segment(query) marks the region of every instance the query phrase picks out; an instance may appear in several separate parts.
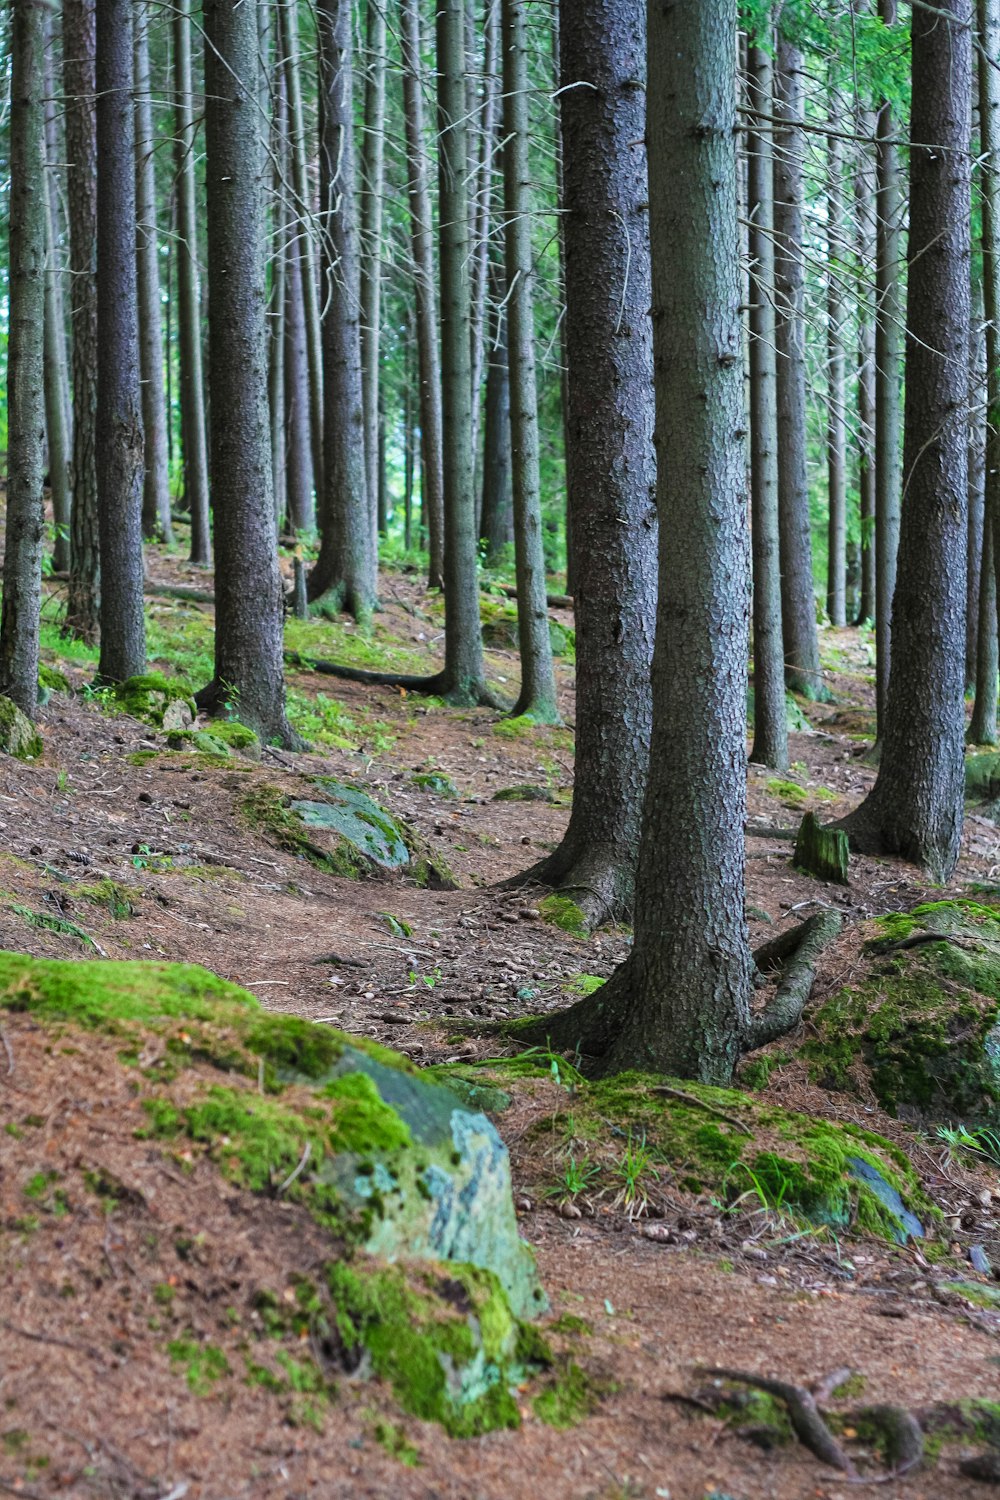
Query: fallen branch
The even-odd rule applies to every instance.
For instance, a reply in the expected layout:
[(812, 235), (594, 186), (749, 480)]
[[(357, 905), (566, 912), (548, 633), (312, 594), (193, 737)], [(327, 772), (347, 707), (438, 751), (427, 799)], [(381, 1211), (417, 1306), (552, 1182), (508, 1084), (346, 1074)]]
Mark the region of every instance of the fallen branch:
[(749, 1136), (753, 1135), (752, 1130), (739, 1120), (708, 1104), (695, 1096), (673, 1087), (658, 1084), (650, 1089), (650, 1093), (668, 1096), (679, 1100), (691, 1106), (701, 1109)]
[(780, 980), (774, 995), (763, 1011), (751, 1021), (744, 1050), (752, 1051), (788, 1033), (798, 1024), (812, 988), (818, 955), (840, 933), (841, 915), (830, 908), (811, 917), (799, 926), (764, 945), (754, 957), (759, 961), (762, 957), (767, 967), (773, 967), (784, 956)]

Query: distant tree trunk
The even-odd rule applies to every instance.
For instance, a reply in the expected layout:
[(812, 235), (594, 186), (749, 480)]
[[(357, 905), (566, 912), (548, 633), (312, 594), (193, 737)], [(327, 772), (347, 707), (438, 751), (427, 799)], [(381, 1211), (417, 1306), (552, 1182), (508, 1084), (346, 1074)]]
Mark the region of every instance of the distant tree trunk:
[[(289, 262), (294, 253), (287, 241), (290, 229), (287, 223), (286, 184), (288, 164), (288, 114), (285, 69), (278, 65), (272, 81), (271, 144), (272, 190), (276, 224), (272, 225), (272, 247), (269, 255), (271, 279), (267, 311), (268, 387), (274, 514), (279, 533), (288, 516), (290, 482), (288, 452), (288, 402), (286, 398), (288, 305), (291, 293), (289, 285)], [(296, 458), (297, 478), (300, 459)], [(307, 429), (307, 448), (311, 440)]]
[(422, 468), (421, 499), (429, 546), (429, 586), (443, 587), (444, 549), (442, 425), (439, 329), (434, 262), (433, 224), (424, 133), (420, 11), (418, 0), (400, 0), (400, 41), (403, 75), (404, 115), (408, 164), (408, 187), (416, 298), (416, 336), (418, 353), (419, 411)]
[(750, 315), (750, 391), (753, 599), (754, 733), (751, 760), (780, 770), (788, 766), (788, 747), (780, 577), (774, 283), (775, 268), (772, 133), (768, 117), (773, 116), (773, 66), (771, 52), (761, 46), (751, 46), (748, 54), (749, 102), (757, 114), (747, 141), (749, 248), (751, 276)]
[(60, 238), (57, 232), (59, 198), (56, 183), (57, 164), (65, 161), (65, 150), (60, 147), (52, 63), (52, 29), (48, 18), (45, 33), (45, 64), (46, 240), (47, 271), (45, 283), (44, 337), (46, 429), (55, 534), (52, 563), (55, 572), (67, 572), (70, 564), (72, 430), (66, 328), (62, 290), (63, 279), (58, 248)]
[(966, 693), (972, 692), (977, 681), (977, 664), (980, 612), (980, 583), (983, 566), (985, 496), (985, 457), (986, 423), (981, 419), (985, 404), (986, 366), (983, 290), (981, 281), (974, 276), (972, 290), (972, 312), (969, 330), (967, 420), (968, 446), (968, 495), (965, 683)]
[(308, 353), (303, 286), (308, 271), (299, 234), (290, 241), (284, 256), (284, 390), (286, 469), (286, 505), (288, 524), (292, 531), (310, 533), (315, 530), (310, 422)]
[(978, 0), (979, 43), (981, 47), (979, 73), (980, 163), (979, 169), (982, 200), (982, 279), (985, 321), (986, 370), (985, 539), (980, 601), (980, 654), (973, 728), (978, 742), (994, 742), (997, 728), (997, 576), (995, 571), (991, 590), (984, 572), (990, 561), (1000, 571), (1000, 99), (1000, 83), (995, 66), (982, 64), (984, 56), (994, 62), (1000, 54), (1000, 0)]
[(309, 371), (310, 423), (313, 477), (317, 495), (323, 494), (323, 379), (322, 340), (316, 255), (311, 226), (312, 193), (310, 188), (301, 89), (301, 72), (299, 59), (298, 6), (294, 0), (281, 0), (277, 7), (280, 26), (280, 43), (285, 59), (285, 71), (290, 127), (292, 178), (295, 195), (295, 208), (303, 237), (301, 246), (303, 299)]
[(8, 434), (5, 545), (2, 610), (0, 617), (0, 691), (33, 720), (37, 709), (42, 546), (44, 523), (44, 322), (46, 263), (46, 210), (48, 191), (45, 180), (44, 116), (44, 10), (32, 0), (16, 0), (12, 7), (9, 139), (9, 219), (7, 400)]
[(650, 774), (642, 827), (632, 955), (598, 993), (557, 1019), (552, 1032), (556, 1046), (574, 1038), (605, 1074), (633, 1069), (729, 1084), (749, 1029), (752, 968), (744, 913), (745, 675), (749, 605), (744, 402), (737, 192), (735, 59), (737, 0), (714, 0), (696, 5), (649, 6), (648, 128), (657, 448), (670, 457), (658, 474), (660, 567)]
[(570, 822), (560, 846), (522, 878), (557, 887), (578, 905), (591, 927), (611, 917), (628, 920), (632, 915), (641, 814), (649, 760), (650, 676), (656, 605), (655, 459), (652, 439), (653, 419), (647, 162), (645, 148), (645, 14), (627, 0), (586, 0), (560, 32), (561, 77), (588, 85), (561, 92), (562, 136), (572, 147), (565, 156), (566, 330), (569, 404), (567, 478), (576, 560), (576, 771)]
[(504, 310), (498, 306), (493, 313), (491, 336), (488, 342), (484, 433), (483, 486), (480, 533), (486, 544), (486, 561), (488, 566), (499, 566), (514, 540), (513, 501), (511, 485), (510, 420), (510, 391), (508, 373), (506, 319)]
[(968, 444), (966, 420), (970, 234), (969, 137), (972, 47), (967, 0), (943, 0), (932, 12), (915, 8), (912, 21), (913, 104), (910, 131), (910, 215), (904, 469), (907, 479), (892, 622), (893, 649), (879, 774), (872, 792), (845, 822), (853, 843), (866, 852), (897, 853), (925, 867), (936, 881), (949, 880), (958, 857), (963, 817), (964, 767), (964, 635)]
[[(895, 117), (888, 98), (878, 111), (876, 169), (875, 450), (876, 496), (876, 677), (877, 735), (880, 742), (885, 728), (891, 655), (891, 626), (900, 530), (901, 468), (901, 400), (904, 328), (904, 312), (900, 278), (902, 259), (900, 239), (902, 200)], [(887, 28), (897, 23), (897, 0), (879, 0), (879, 16)]]
[(475, 525), (474, 465), (471, 447), (470, 289), (469, 271), (468, 136), (466, 121), (464, 11), (463, 0), (440, 0), (437, 12), (438, 123), (439, 142), (439, 248), (441, 300), (441, 363), (443, 454), (443, 490), (445, 529), (445, 662), (442, 694), (458, 705), (487, 701), (481, 635)]
[(385, 528), (379, 522), (377, 499), (379, 491), (379, 413), (383, 199), (384, 187), (386, 44), (386, 19), (384, 0), (366, 0), (366, 51), (363, 140), (361, 158), (361, 346), (367, 487), (376, 534)]
[(206, 565), (211, 559), (208, 458), (205, 416), (197, 230), (197, 201), (195, 163), (197, 129), (194, 118), (191, 55), (191, 0), (175, 0), (173, 21), (175, 97), (175, 165), (178, 233), (177, 256), (179, 375), (185, 494), (191, 519), (190, 561)]
[[(846, 312), (844, 282), (846, 259), (844, 238), (843, 143), (834, 133), (828, 137), (827, 162), (827, 433), (828, 518), (827, 613), (832, 626), (846, 625), (846, 551), (847, 529), (846, 421), (846, 377), (844, 339)], [(842, 102), (835, 90), (831, 90), (831, 116), (836, 128)]]
[(349, 0), (319, 0), (317, 11), (321, 105), (320, 183), (324, 284), (322, 329), (324, 413), (323, 491), (320, 506), (321, 551), (308, 583), (312, 602), (329, 595), (328, 607), (350, 613), (360, 624), (370, 621), (376, 595), (376, 557), (367, 486), (361, 364), (359, 255), (356, 209), (352, 80), (352, 12)]
[(206, 168), (209, 292), (209, 349), (211, 388), (211, 452), (216, 551), (215, 678), (198, 695), (199, 706), (212, 713), (232, 713), (268, 742), (299, 744), (285, 717), (283, 667), (283, 603), (276, 548), (267, 394), (266, 299), (261, 251), (262, 167), (257, 110), (257, 20), (254, 0), (206, 0)]
[(98, 403), (97, 464), (102, 591), (101, 595), (99, 679), (118, 683), (145, 670), (145, 627), (143, 607), (142, 501), (144, 460), (139, 344), (136, 246), (135, 133), (133, 89), (133, 12), (130, 0), (96, 0), (96, 62), (98, 179), (97, 183)]
[(96, 641), (99, 630), (100, 580), (96, 453), (97, 431), (97, 300), (96, 277), (97, 196), (95, 84), (95, 0), (63, 0), (63, 75), (69, 217), (72, 348), (73, 446), (70, 569), (64, 627), (68, 635), (89, 642)]
[(812, 699), (825, 696), (819, 666), (806, 464), (806, 394), (803, 239), (803, 135), (804, 103), (802, 55), (789, 41), (779, 41), (775, 77), (775, 114), (781, 122), (775, 133), (774, 186), (775, 196), (777, 388), (779, 444), (779, 503), (783, 629), (787, 686)]
[(501, 14), (504, 154), (505, 269), (508, 290), (507, 321), (518, 628), (522, 686), (514, 711), (542, 722), (558, 722), (559, 717), (550, 639), (542, 533), (533, 297), (534, 268), (531, 235), (527, 34), (524, 0), (501, 0)]
[[(559, 258), (557, 279), (559, 318), (560, 410), (564, 476), (568, 465), (567, 456), (570, 449), (568, 371), (566, 325), (566, 257), (564, 204), (565, 200), (565, 155), (561, 111), (555, 122), (555, 183), (558, 214), (557, 229), (557, 242)], [(565, 490), (564, 529), (566, 564), (566, 593), (573, 597), (576, 591), (576, 572), (569, 488), (567, 482)], [(559, 4), (552, 7), (551, 37), (553, 60), (553, 78), (556, 88), (560, 88), (564, 78), (561, 61), (561, 33)]]
[[(874, 446), (875, 428), (875, 338), (873, 284), (872, 278), (875, 259), (874, 180), (874, 161), (867, 144), (859, 143), (855, 183), (857, 250), (859, 266), (857, 287), (858, 323), (857, 408), (859, 430), (858, 471), (861, 542), (861, 588), (857, 622), (874, 621), (876, 612), (876, 548), (875, 544), (876, 478)], [(858, 135), (869, 138), (874, 132), (875, 120), (872, 111), (861, 111), (858, 123)]]
[(475, 455), (479, 451), (480, 397), (483, 365), (494, 167), (496, 139), (500, 20), (500, 0), (484, 0), (483, 93), (479, 126), (476, 136), (477, 155), (471, 228), (473, 261), (472, 270), (471, 356), (472, 422), (472, 450)]
[(167, 412), (164, 391), (164, 369), (155, 165), (148, 36), (151, 12), (148, 1), (135, 9), (135, 122), (137, 257), (142, 413), (144, 436), (144, 472), (142, 536), (172, 541), (167, 449)]

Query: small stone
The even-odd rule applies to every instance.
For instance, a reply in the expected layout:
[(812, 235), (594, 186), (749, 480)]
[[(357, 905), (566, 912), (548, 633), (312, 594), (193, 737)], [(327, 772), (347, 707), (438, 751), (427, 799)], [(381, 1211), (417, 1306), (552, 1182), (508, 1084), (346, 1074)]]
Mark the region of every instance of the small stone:
[(974, 1269), (984, 1275), (991, 1275), (992, 1267), (983, 1247), (979, 1244), (969, 1247), (968, 1256), (969, 1260)]
[(558, 1208), (558, 1212), (563, 1218), (570, 1219), (578, 1219), (582, 1218), (582, 1211), (579, 1206), (574, 1203), (566, 1201), (560, 1204)]
[(162, 717), (162, 727), (164, 731), (177, 731), (189, 728), (193, 722), (193, 716), (188, 702), (181, 698), (174, 698), (165, 705)]
[(981, 1207), (988, 1210), (993, 1204), (993, 1195), (989, 1189), (984, 1189), (976, 1194), (976, 1200)]

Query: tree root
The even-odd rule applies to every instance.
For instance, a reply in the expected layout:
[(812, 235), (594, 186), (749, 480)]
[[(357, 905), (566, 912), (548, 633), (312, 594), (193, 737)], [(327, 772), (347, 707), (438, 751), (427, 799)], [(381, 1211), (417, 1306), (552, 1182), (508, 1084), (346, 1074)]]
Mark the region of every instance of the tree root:
[(651, 1088), (650, 1092), (657, 1095), (662, 1095), (677, 1099), (690, 1106), (698, 1108), (715, 1117), (751, 1138), (754, 1132), (747, 1126), (736, 1118), (717, 1109), (695, 1096), (676, 1088), (664, 1085), (659, 1085)]
[(759, 968), (782, 966), (781, 978), (774, 996), (762, 1012), (751, 1021), (744, 1050), (752, 1051), (788, 1033), (798, 1024), (812, 988), (818, 955), (841, 931), (841, 915), (830, 908), (809, 918), (804, 923), (764, 945), (754, 956)]
[[(285, 651), (284, 656), (285, 663), (303, 670), (365, 685), (402, 688), (409, 692), (440, 696), (448, 699), (453, 695), (443, 670), (429, 675), (388, 672), (357, 668), (292, 651)], [(509, 712), (509, 704), (487, 687), (484, 682), (475, 687), (472, 706), (486, 707), (504, 713)], [(470, 706), (468, 698), (462, 697), (462, 706)]]
[(627, 897), (633, 882), (622, 877), (622, 864), (609, 852), (573, 848), (567, 838), (553, 852), (525, 870), (499, 883), (496, 888), (502, 890), (517, 890), (529, 886), (541, 887), (573, 900), (583, 915), (587, 931), (592, 932), (608, 921), (631, 921), (632, 903)]
[(853, 1462), (831, 1433), (818, 1408), (814, 1395), (805, 1388), (783, 1381), (729, 1368), (699, 1367), (695, 1373), (711, 1379), (733, 1381), (759, 1389), (782, 1401), (786, 1407), (793, 1430), (800, 1442), (810, 1450), (819, 1460), (849, 1477), (857, 1477), (857, 1471)]

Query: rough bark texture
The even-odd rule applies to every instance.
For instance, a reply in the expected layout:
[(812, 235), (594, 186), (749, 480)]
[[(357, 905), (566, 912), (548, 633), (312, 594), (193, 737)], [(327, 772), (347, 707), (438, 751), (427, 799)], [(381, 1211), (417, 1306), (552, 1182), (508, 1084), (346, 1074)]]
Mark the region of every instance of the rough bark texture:
[(193, 562), (207, 564), (211, 557), (208, 460), (205, 418), (197, 232), (197, 206), (195, 159), (197, 129), (194, 118), (191, 55), (191, 0), (176, 0), (173, 18), (175, 97), (175, 161), (178, 235), (177, 256), (179, 377), (185, 496), (191, 520), (190, 558)]
[(594, 926), (609, 917), (629, 917), (633, 907), (640, 822), (648, 765), (651, 703), (650, 676), (656, 605), (655, 457), (652, 442), (653, 419), (647, 164), (645, 146), (645, 15), (627, 0), (590, 0), (574, 7), (573, 23), (560, 28), (561, 77), (586, 84), (560, 93), (562, 135), (566, 143), (564, 212), (568, 386), (567, 486), (573, 526), (577, 665), (576, 770), (570, 822), (560, 846), (524, 877), (563, 888)]
[[(1000, 323), (1000, 129), (1000, 81), (995, 67), (979, 64), (980, 184), (982, 196), (982, 245), (987, 385), (987, 408), (985, 474), (985, 506), (987, 539), (983, 557), (989, 547), (994, 570), (1000, 569)], [(977, 688), (977, 732), (996, 731), (996, 659), (981, 663), (980, 682)], [(1000, 0), (978, 0), (979, 40), (986, 57), (996, 59), (1000, 53)], [(980, 651), (984, 629), (993, 652), (997, 625), (997, 580), (995, 572), (992, 602), (987, 598), (983, 609), (989, 609), (989, 619), (980, 613)], [(984, 695), (983, 712), (979, 713), (980, 692)], [(985, 680), (992, 665), (992, 682)], [(993, 695), (992, 705), (986, 702), (989, 694)], [(984, 581), (980, 588), (989, 591)]]
[[(855, 180), (856, 239), (859, 270), (856, 291), (858, 310), (857, 412), (858, 422), (858, 475), (861, 540), (861, 575), (857, 622), (874, 621), (876, 609), (876, 558), (875, 535), (876, 493), (875, 456), (875, 326), (874, 322), (875, 200), (874, 158), (870, 146), (859, 142)], [(858, 134), (868, 138), (874, 134), (875, 118), (872, 111), (861, 111), (858, 120)]]
[(148, 34), (151, 11), (148, 3), (135, 8), (135, 120), (137, 256), (142, 413), (144, 434), (144, 477), (142, 519), (143, 537), (172, 540), (167, 448), (167, 413), (164, 389), (164, 366), (155, 167)]
[(364, 124), (361, 160), (361, 346), (367, 489), (376, 533), (385, 530), (385, 517), (378, 506), (379, 484), (379, 419), (382, 247), (385, 138), (386, 21), (384, 0), (369, 0), (366, 9), (366, 38)]
[(285, 421), (285, 510), (291, 531), (312, 533), (315, 528), (311, 435), (310, 430), (308, 346), (303, 288), (308, 269), (301, 233), (291, 239), (283, 258), (284, 324), (283, 394)]
[(60, 140), (59, 124), (63, 111), (61, 105), (57, 116), (52, 60), (52, 25), (50, 17), (46, 22), (45, 43), (45, 142), (47, 191), (46, 200), (46, 245), (47, 267), (45, 294), (45, 390), (47, 442), (55, 535), (52, 562), (54, 572), (67, 572), (70, 564), (72, 427), (69, 382), (69, 364), (63, 294), (64, 272), (59, 247), (64, 241), (61, 227), (59, 182), (60, 164), (66, 161), (65, 149)]
[(421, 487), (422, 514), (428, 537), (430, 587), (441, 587), (444, 580), (444, 543), (441, 402), (439, 328), (434, 261), (433, 224), (429, 186), (423, 110), (420, 8), (417, 0), (400, 0), (400, 46), (402, 59), (404, 114), (408, 164), (408, 187), (416, 305), (416, 337), (418, 356), (420, 443), (422, 468)]
[(99, 629), (100, 565), (98, 525), (96, 447), (97, 417), (97, 310), (96, 265), (97, 208), (95, 80), (95, 53), (96, 37), (94, 0), (63, 0), (63, 70), (70, 253), (70, 312), (72, 335), (73, 446), (70, 566), (64, 627), (68, 634), (89, 642), (96, 641)]
[(775, 115), (782, 122), (775, 132), (774, 197), (776, 300), (777, 389), (779, 444), (779, 504), (783, 630), (787, 686), (811, 698), (823, 697), (818, 653), (806, 463), (806, 394), (803, 234), (803, 132), (800, 126), (804, 117), (803, 65), (801, 52), (785, 39), (778, 43), (775, 79)]
[[(267, 322), (268, 330), (268, 385), (274, 513), (279, 531), (287, 516), (290, 480), (286, 444), (288, 407), (286, 401), (286, 323), (288, 295), (288, 264), (292, 252), (286, 241), (288, 230), (282, 214), (276, 214), (280, 222), (272, 227), (270, 281)], [(270, 133), (273, 201), (275, 205), (283, 205), (288, 165), (287, 95), (284, 70), (278, 67), (273, 82), (273, 101)]]
[(472, 447), (474, 454), (479, 452), (480, 396), (484, 358), (484, 332), (486, 325), (486, 302), (489, 268), (490, 235), (497, 120), (500, 18), (500, 0), (483, 0), (483, 49), (482, 94), (477, 108), (478, 120), (476, 132), (476, 167), (470, 229), (472, 239), (471, 326)]
[(510, 441), (510, 392), (508, 375), (506, 318), (503, 310), (498, 308), (492, 316), (493, 327), (486, 351), (487, 372), (484, 428), (483, 481), (480, 534), (486, 545), (486, 563), (491, 566), (499, 565), (514, 542)]
[(359, 243), (356, 204), (352, 83), (352, 11), (349, 0), (320, 0), (317, 9), (321, 102), (320, 182), (323, 284), (322, 328), (324, 417), (323, 488), (320, 503), (321, 548), (309, 582), (310, 599), (316, 601), (329, 594), (331, 607), (346, 610), (360, 622), (369, 621), (376, 600), (376, 557), (367, 490), (361, 363)]
[(267, 381), (265, 284), (260, 246), (262, 167), (257, 109), (257, 18), (253, 0), (207, 0), (204, 10), (206, 29), (206, 166), (209, 285), (209, 355), (212, 390), (211, 447), (216, 553), (215, 677), (199, 695), (199, 703), (210, 711), (233, 714), (267, 740), (291, 746), (297, 742), (285, 718), (282, 647), (283, 605), (277, 558), (272, 491)]
[(144, 456), (139, 340), (136, 250), (135, 133), (133, 86), (133, 10), (130, 0), (96, 0), (97, 162), (98, 425), (97, 430), (98, 510), (102, 580), (98, 677), (116, 683), (145, 671), (145, 625), (143, 607), (142, 511)]
[(863, 850), (902, 854), (943, 882), (951, 876), (958, 855), (963, 815), (965, 592), (968, 445), (966, 419), (970, 233), (969, 135), (972, 49), (968, 0), (947, 0), (932, 13), (916, 9), (912, 24), (913, 97), (910, 162), (910, 219), (904, 450), (905, 493), (892, 624), (892, 656), (879, 775), (871, 794), (845, 822), (853, 843)]
[(44, 11), (32, 0), (17, 0), (12, 7), (10, 120), (9, 275), (7, 386), (8, 441), (7, 464), (7, 497), (2, 612), (0, 616), (0, 693), (13, 700), (30, 719), (35, 717), (37, 701), (42, 548), (45, 416), (44, 383), (44, 320), (46, 265), (47, 186), (44, 165)]
[(986, 406), (986, 355), (982, 283), (973, 276), (971, 318), (969, 331), (967, 417), (968, 457), (968, 514), (966, 562), (967, 568), (965, 632), (965, 685), (968, 694), (976, 685), (980, 611), (980, 582), (983, 565), (985, 498), (985, 458), (986, 422), (982, 419)]
[[(846, 625), (846, 539), (847, 517), (846, 369), (844, 339), (846, 315), (845, 278), (846, 269), (843, 178), (844, 160), (843, 142), (834, 134), (828, 138), (827, 165), (827, 419), (828, 548), (826, 604), (829, 620), (834, 627)], [(836, 126), (840, 116), (840, 101), (836, 91), (831, 91), (831, 117)]]
[[(757, 118), (747, 141), (750, 286), (749, 344), (753, 595), (754, 737), (750, 760), (782, 770), (788, 763), (780, 568), (774, 286), (773, 150), (770, 125), (765, 118)], [(773, 115), (773, 67), (771, 53), (763, 47), (750, 47), (748, 57), (749, 101), (760, 117)]]
[(543, 545), (539, 472), (539, 443), (533, 299), (534, 268), (530, 189), (527, 30), (524, 0), (501, 0), (501, 24), (504, 145), (504, 223), (511, 436), (511, 451), (521, 688), (514, 714), (528, 714), (540, 722), (557, 722), (559, 718), (549, 630)]

